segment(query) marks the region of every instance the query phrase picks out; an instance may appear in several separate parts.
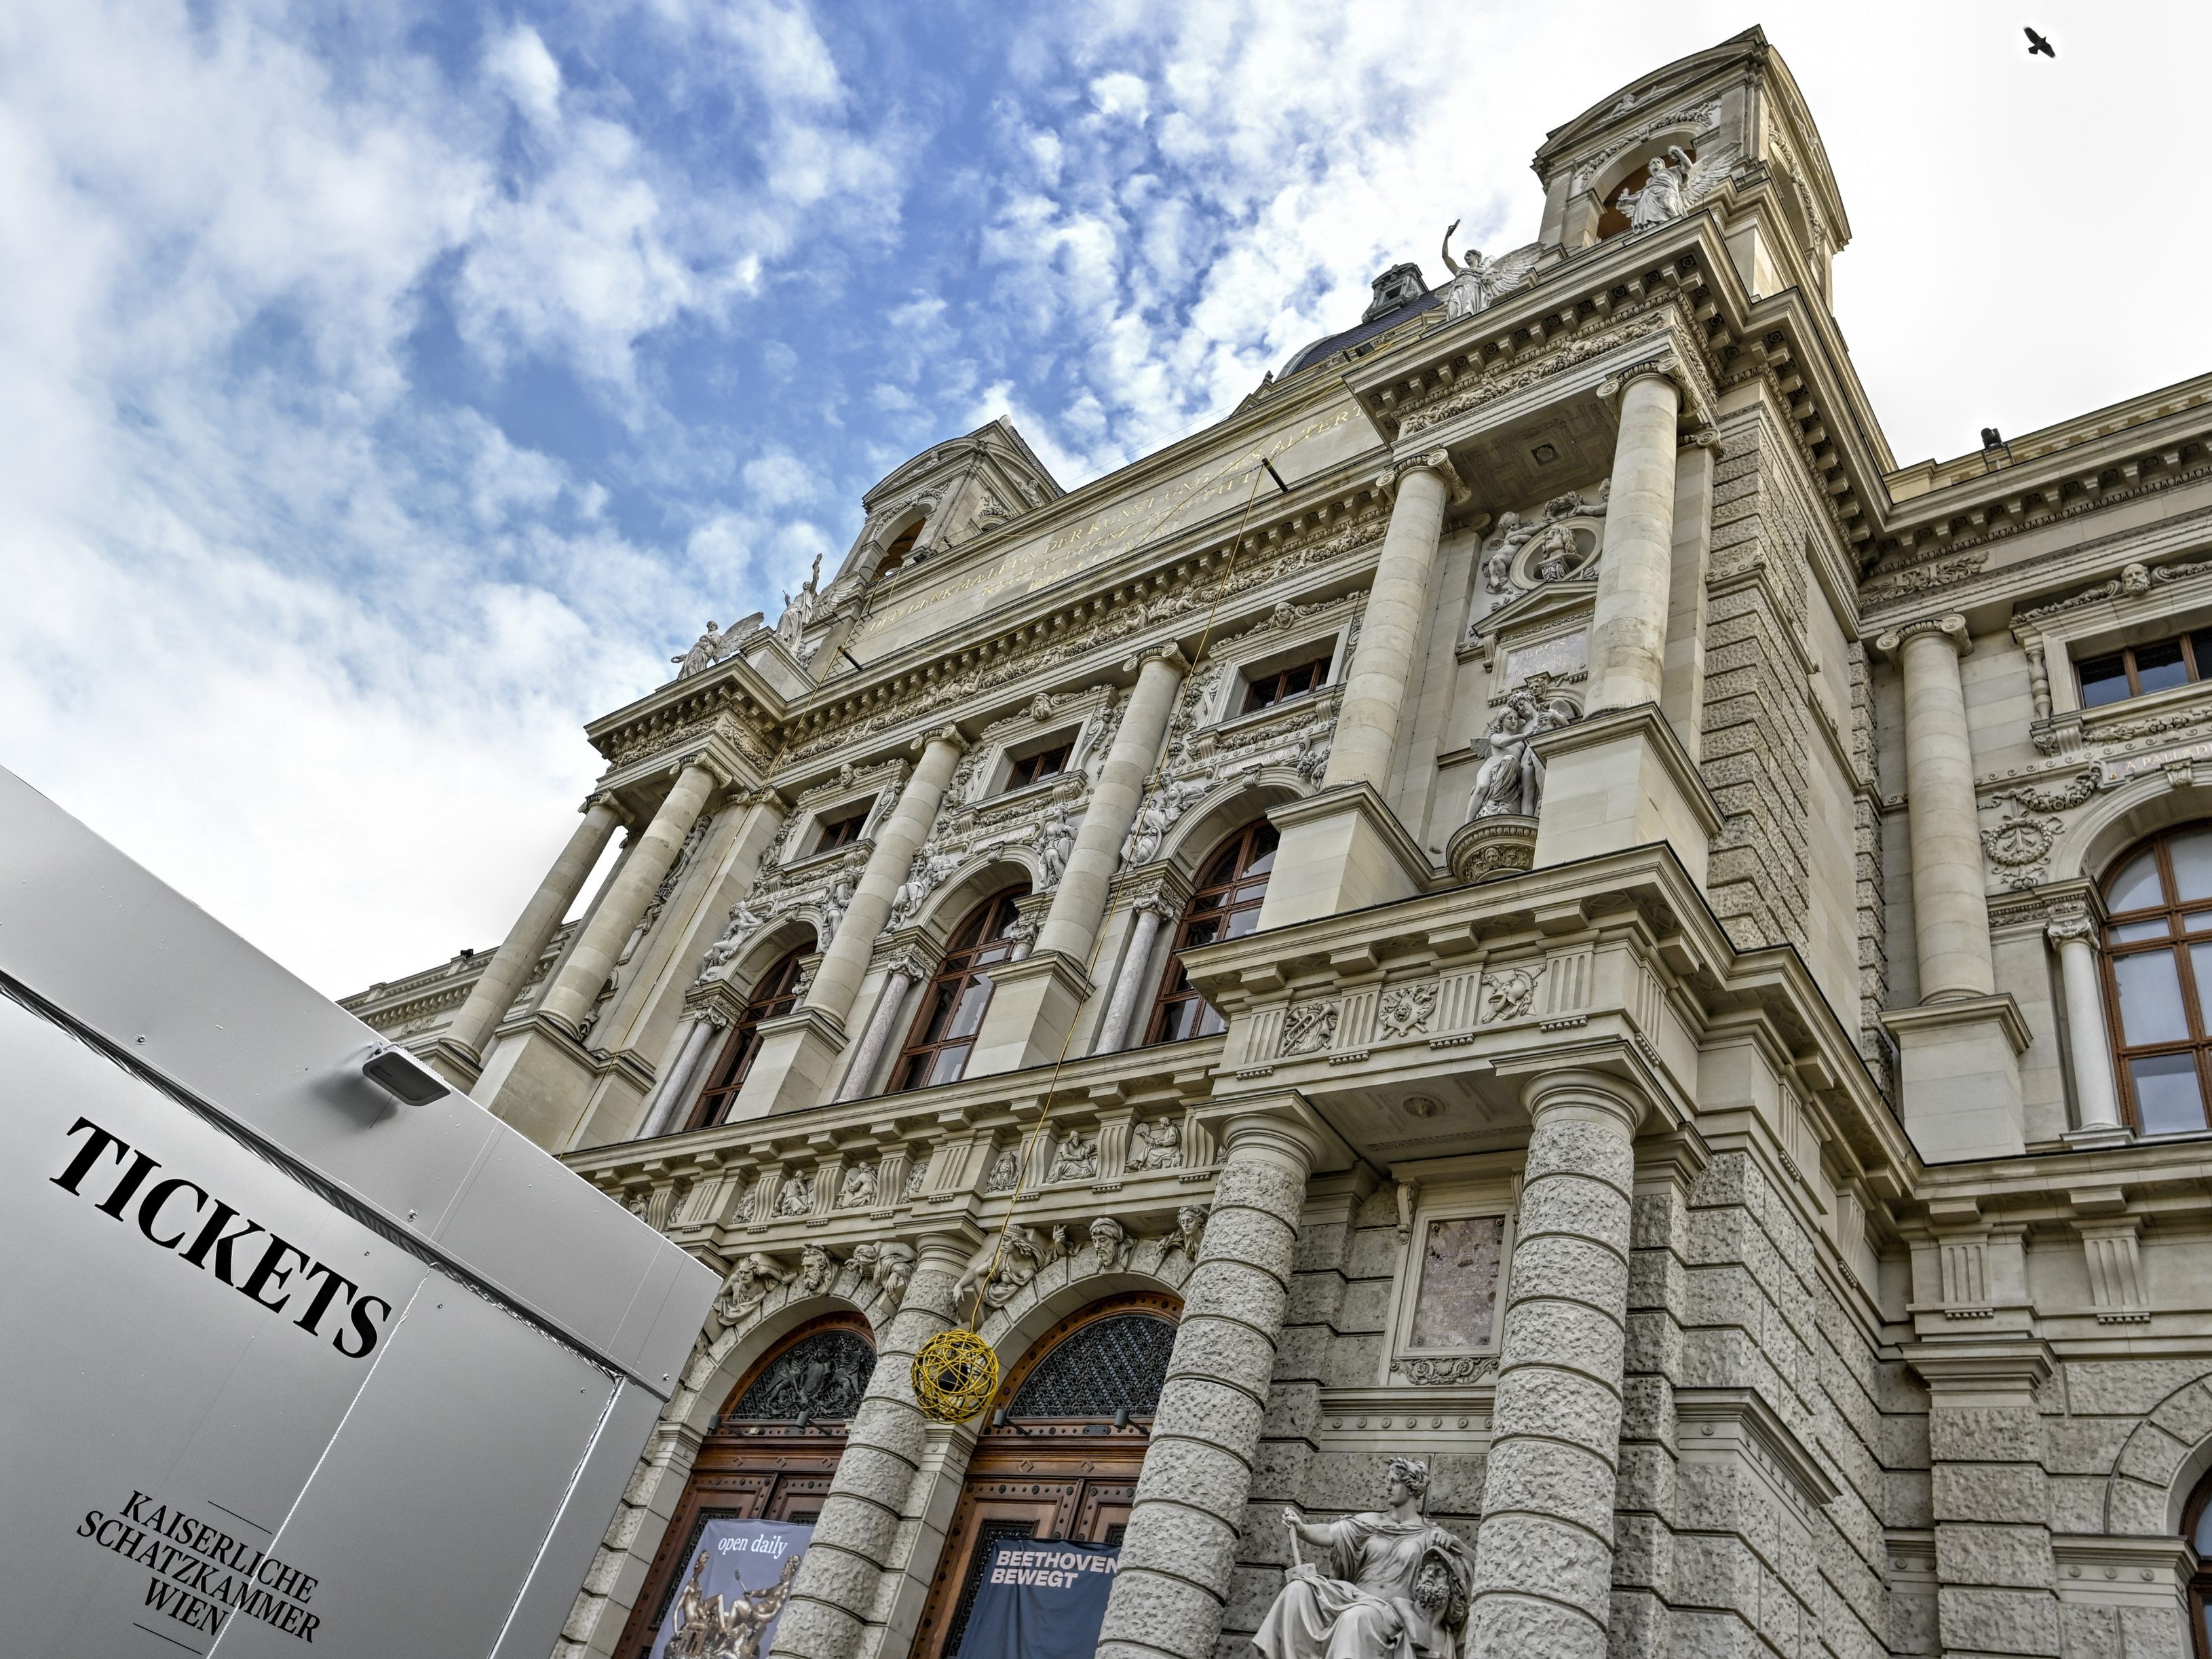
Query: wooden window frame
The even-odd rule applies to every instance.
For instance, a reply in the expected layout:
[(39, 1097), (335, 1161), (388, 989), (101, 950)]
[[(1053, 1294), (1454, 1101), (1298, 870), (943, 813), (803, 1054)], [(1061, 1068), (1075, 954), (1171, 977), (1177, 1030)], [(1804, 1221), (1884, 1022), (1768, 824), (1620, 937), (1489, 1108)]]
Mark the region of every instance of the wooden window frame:
[[(927, 1081), (940, 1054), (958, 1047), (970, 1055), (989, 1005), (988, 992), (973, 1030), (957, 1036), (927, 1036), (928, 1026), (942, 987), (951, 1007), (957, 1008), (972, 985), (989, 982), (988, 969), (1011, 962), (1015, 944), (1004, 932), (1016, 917), (1014, 901), (1027, 896), (1027, 886), (1018, 884), (1000, 890), (972, 907), (951, 934), (952, 943), (937, 969), (924, 984), (905, 1042), (893, 1064), (884, 1094), (894, 1094), (933, 1085)], [(958, 1073), (937, 1083), (956, 1082), (965, 1071), (964, 1055)]]
[[(2160, 904), (2106, 914), (2098, 954), (2104, 1013), (2122, 1109), (2133, 1132), (2146, 1135), (2133, 1085), (2130, 1060), (2188, 1053), (2194, 1057), (2202, 1109), (2207, 1121), (2197, 1127), (2212, 1127), (2212, 1018), (2199, 999), (2190, 944), (2212, 944), (2212, 930), (2187, 931), (2185, 919), (2212, 914), (2212, 898), (2180, 901), (2167, 843), (2179, 835), (2205, 830), (2208, 821), (2197, 820), (2172, 827), (2134, 843), (2112, 863), (2104, 879), (2105, 891), (2147, 850), (2154, 854), (2163, 894)], [(2116, 958), (2163, 951), (2172, 955), (2185, 1017), (2191, 1034), (2186, 1040), (2128, 1044), (2119, 1001)], [(2128, 941), (2114, 938), (2119, 928), (2160, 919), (2167, 925), (2163, 937)], [(2156, 1131), (2159, 1136), (2192, 1133), (2185, 1129)]]
[(860, 840), (873, 801), (863, 801), (853, 805), (850, 810), (834, 818), (817, 817), (813, 844), (808, 855), (811, 857), (850, 845)]
[[(1257, 857), (1256, 842), (1267, 839), (1270, 854), (1279, 845), (1279, 834), (1264, 817), (1253, 820), (1225, 837), (1211, 850), (1201, 869), (1211, 875), (1228, 853), (1236, 852), (1227, 879), (1200, 882), (1177, 918), (1170, 944), (1170, 951), (1149, 1015), (1142, 1047), (1214, 1034), (1195, 1030), (1188, 1036), (1170, 1038), (1164, 1034), (1170, 1008), (1192, 1000), (1221, 1018), (1202, 995), (1188, 985), (1181, 968), (1182, 953), (1189, 945), (1188, 935), (1194, 927), (1257, 908), (1264, 901), (1264, 888), (1273, 869), (1261, 876), (1262, 893), (1241, 901), (1233, 898), (1235, 890), (1255, 879), (1246, 872)], [(1201, 901), (1218, 895), (1231, 901), (1217, 906), (1205, 906)]]
[(749, 994), (743, 1015), (728, 1033), (706, 1074), (707, 1081), (678, 1133), (716, 1125), (741, 1088), (758, 1051), (759, 1024), (793, 1012), (800, 994), (797, 986), (800, 962), (811, 948), (800, 945), (776, 959), (763, 973)]
[[(1033, 755), (1011, 761), (1004, 793), (1026, 787), (1066, 775), (1073, 752), (1073, 739), (1070, 738)], [(1040, 765), (1046, 761), (1052, 762), (1052, 770), (1039, 771)]]
[[(2186, 678), (2184, 684), (2199, 684), (2212, 676), (2200, 670), (2196, 653), (2195, 636), (2199, 634), (2212, 635), (2212, 627), (2206, 627), (2095, 653), (2085, 659), (2076, 655), (2073, 659), (2076, 688), (2083, 711), (2108, 707), (2148, 694), (2142, 690), (2136, 659), (2137, 651), (2170, 644), (2179, 644)], [(2122, 660), (2129, 688), (2125, 696), (2094, 705), (2089, 702), (2085, 669), (2089, 665), (2117, 656)], [(2173, 690), (2179, 687), (2168, 687), (2162, 690)]]
[[(1307, 657), (1255, 678), (1246, 678), (1244, 696), (1238, 714), (1248, 714), (1278, 707), (1294, 699), (1311, 695), (1326, 687), (1337, 653), (1334, 640), (1325, 644), (1317, 656)], [(1282, 690), (1285, 680), (1308, 669), (1313, 672), (1312, 683), (1295, 691)], [(1256, 701), (1263, 690), (1272, 688), (1272, 695), (1265, 702)]]

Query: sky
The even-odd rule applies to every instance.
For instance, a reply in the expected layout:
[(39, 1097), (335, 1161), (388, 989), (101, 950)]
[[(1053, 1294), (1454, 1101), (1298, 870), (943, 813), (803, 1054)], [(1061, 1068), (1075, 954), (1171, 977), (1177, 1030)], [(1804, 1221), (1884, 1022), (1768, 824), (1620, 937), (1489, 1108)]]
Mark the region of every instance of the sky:
[[(1823, 134), (1855, 234), (1837, 266), (1837, 313), (1899, 461), (1949, 455), (2212, 368), (2201, 289), (2212, 240), (2197, 179), (2209, 18), (2203, 7), (1891, 5), (1232, 3), (1228, 0), (942, 0), (930, 6), (737, 0), (476, 6), (456, 0), (9, 0), (0, 25), (0, 762), (324, 991), (337, 995), (497, 942), (562, 841), (599, 764), (580, 726), (657, 685), (706, 621), (776, 609), (817, 555), (833, 570), (859, 528), (862, 491), (908, 456), (1005, 413), (1069, 487), (1218, 419), (1304, 342), (1356, 322), (1375, 273), (1408, 258), (1438, 282), (1443, 227), (1494, 253), (1534, 238), (1541, 204), (1528, 161), (1545, 133), (1642, 73), (1760, 22), (1793, 69)], [(2057, 62), (2026, 55), (2023, 21), (2057, 43)]]

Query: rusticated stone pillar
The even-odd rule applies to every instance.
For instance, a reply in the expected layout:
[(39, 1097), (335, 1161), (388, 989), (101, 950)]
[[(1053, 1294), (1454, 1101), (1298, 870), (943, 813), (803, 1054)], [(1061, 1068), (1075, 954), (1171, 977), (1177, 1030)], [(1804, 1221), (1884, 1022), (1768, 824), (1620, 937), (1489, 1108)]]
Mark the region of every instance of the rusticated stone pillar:
[(829, 942), (804, 1004), (842, 1024), (850, 1012), (872, 953), (889, 918), (894, 896), (907, 875), (914, 854), (926, 839), (958, 761), (968, 745), (957, 729), (951, 725), (928, 735), (915, 769), (888, 817), (876, 833), (875, 845), (834, 939)]
[(1907, 808), (1921, 1000), (1924, 1003), (1990, 995), (1995, 988), (1986, 896), (1986, 871), (1974, 787), (1971, 744), (1960, 665), (1972, 642), (1963, 617), (1948, 616), (1913, 623), (1881, 636), (1877, 647), (1900, 659), (1905, 695)]
[(1620, 423), (1590, 634), (1589, 690), (1586, 714), (1659, 702), (1663, 685), (1674, 550), (1679, 389), (1661, 362), (1629, 369), (1621, 389)]
[(1227, 1124), (1224, 1162), (1197, 1261), (1184, 1287), (1184, 1304), (1097, 1650), (1100, 1659), (1165, 1655), (1179, 1659), (1211, 1654), (1219, 1633), (1288, 1297), (1299, 1217), (1317, 1142), (1295, 1119), (1256, 1114)]
[(485, 1042), (514, 1001), (553, 934), (573, 904), (623, 815), (610, 796), (600, 794), (586, 803), (582, 821), (551, 866), (443, 1036), (480, 1061)]
[(540, 1006), (541, 1012), (573, 1034), (616, 965), (621, 950), (674, 860), (720, 778), (713, 764), (702, 757), (686, 762), (652, 821), (624, 862), (611, 888), (594, 909)]
[(774, 1641), (770, 1659), (849, 1659), (860, 1650), (876, 1607), (882, 1575), (893, 1565), (897, 1532), (914, 1481), (925, 1460), (927, 1423), (911, 1392), (911, 1358), (926, 1340), (951, 1326), (954, 1319), (952, 1291), (975, 1248), (972, 1235), (946, 1234), (923, 1238), (917, 1263), (899, 1310), (878, 1336), (878, 1359), (868, 1389), (848, 1427), (845, 1445)]
[(1564, 1070), (1534, 1078), (1525, 1090), (1533, 1127), (1516, 1226), (1476, 1559), (1468, 1651), (1478, 1659), (1602, 1659), (1607, 1649), (1622, 1401), (1633, 1165), (1632, 1139), (1644, 1105), (1633, 1086), (1609, 1074)]
[(1467, 494), (1447, 452), (1437, 450), (1401, 461), (1394, 474), (1396, 494), (1356, 646), (1342, 678), (1345, 689), (1322, 787), (1365, 783), (1380, 794), (1387, 790), (1408, 684), (1419, 664), (1430, 611), (1430, 593), (1447, 503)]

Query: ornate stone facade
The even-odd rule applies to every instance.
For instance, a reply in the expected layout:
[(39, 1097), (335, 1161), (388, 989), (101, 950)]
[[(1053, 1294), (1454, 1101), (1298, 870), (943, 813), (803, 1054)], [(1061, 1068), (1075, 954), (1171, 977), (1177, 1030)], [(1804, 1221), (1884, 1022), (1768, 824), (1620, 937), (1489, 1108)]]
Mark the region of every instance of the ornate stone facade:
[[(1756, 30), (1611, 91), (1546, 141), (1540, 239), (1435, 293), (1395, 269), (1364, 325), (1306, 348), (1209, 432), (1064, 491), (1004, 421), (916, 457), (872, 491), (852, 553), (819, 587), (679, 654), (670, 682), (588, 728), (608, 769), (507, 940), (349, 1003), (726, 1277), (714, 1317), (575, 1602), (561, 1656), (631, 1656), (701, 1441), (789, 1334), (835, 1317), (880, 1357), (828, 1448), (816, 1536), (774, 1646), (786, 1659), (939, 1659), (978, 1468), (1049, 1449), (1000, 1424), (929, 1425), (911, 1397), (907, 1355), (948, 1322), (973, 1323), (1014, 1379), (1050, 1333), (1116, 1297), (1178, 1322), (1143, 1421), (1069, 1428), (1126, 1453), (1121, 1566), (1099, 1651), (1232, 1659), (1283, 1595), (1291, 1532), (1372, 1509), (1386, 1459), (1424, 1462), (1423, 1521), (1460, 1541), (1444, 1610), (1473, 1655), (2188, 1655), (2194, 1493), (2212, 1464), (2212, 1211), (2200, 1170), (2212, 1079), (2212, 381), (2191, 381), (1948, 461), (1897, 465), (1823, 308), (1850, 221), (1790, 71)], [(627, 828), (606, 885), (573, 921), (588, 870)]]

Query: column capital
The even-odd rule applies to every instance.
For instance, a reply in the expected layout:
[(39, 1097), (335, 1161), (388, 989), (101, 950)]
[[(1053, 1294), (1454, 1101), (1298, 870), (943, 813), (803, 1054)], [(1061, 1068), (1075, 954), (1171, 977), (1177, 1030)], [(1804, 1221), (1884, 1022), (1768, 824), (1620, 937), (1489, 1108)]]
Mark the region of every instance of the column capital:
[(2046, 938), (2055, 949), (2071, 943), (2083, 944), (2094, 951), (2097, 946), (2099, 927), (2085, 906), (2067, 906), (2056, 912), (2045, 927)]
[(671, 760), (665, 769), (665, 775), (672, 780), (680, 778), (687, 770), (696, 768), (707, 774), (715, 788), (726, 788), (737, 781), (726, 767), (705, 750), (702, 750)]
[(1455, 504), (1466, 501), (1471, 495), (1446, 449), (1437, 448), (1395, 459), (1377, 477), (1377, 489), (1388, 498), (1394, 497), (1401, 482), (1409, 472), (1426, 471), (1439, 477), (1446, 486), (1449, 500)]
[(1522, 1100), (1534, 1124), (1547, 1117), (1571, 1113), (1577, 1115), (1611, 1117), (1630, 1138), (1650, 1113), (1650, 1104), (1643, 1090), (1626, 1078), (1610, 1073), (1579, 1068), (1564, 1068), (1538, 1073), (1523, 1084)]
[(1710, 451), (1716, 460), (1725, 458), (1725, 444), (1717, 427), (1706, 422), (1680, 436), (1677, 449), (1701, 448)]
[(618, 823), (627, 827), (634, 822), (634, 816), (623, 804), (611, 790), (599, 790), (586, 796), (577, 809), (580, 815), (587, 815), (595, 809), (605, 809), (611, 814)]
[(1961, 659), (1972, 653), (1972, 639), (1963, 615), (1953, 613), (1917, 619), (1881, 633), (1873, 642), (1875, 648), (1884, 655), (1894, 658), (1900, 656), (1905, 643), (1911, 638), (1929, 634), (1938, 635), (1948, 641)]
[(1158, 660), (1179, 675), (1188, 675), (1192, 665), (1175, 640), (1170, 639), (1143, 647), (1127, 658), (1121, 665), (1124, 672), (1134, 672), (1151, 661)]
[(949, 723), (944, 726), (916, 735), (908, 746), (911, 753), (921, 754), (932, 743), (943, 743), (951, 747), (956, 754), (965, 752), (969, 744), (956, 725)]
[(1671, 350), (1620, 369), (1600, 381), (1595, 389), (1598, 397), (1610, 404), (1620, 398), (1636, 380), (1655, 377), (1668, 380), (1680, 396), (1688, 396), (1691, 390), (1683, 364)]

